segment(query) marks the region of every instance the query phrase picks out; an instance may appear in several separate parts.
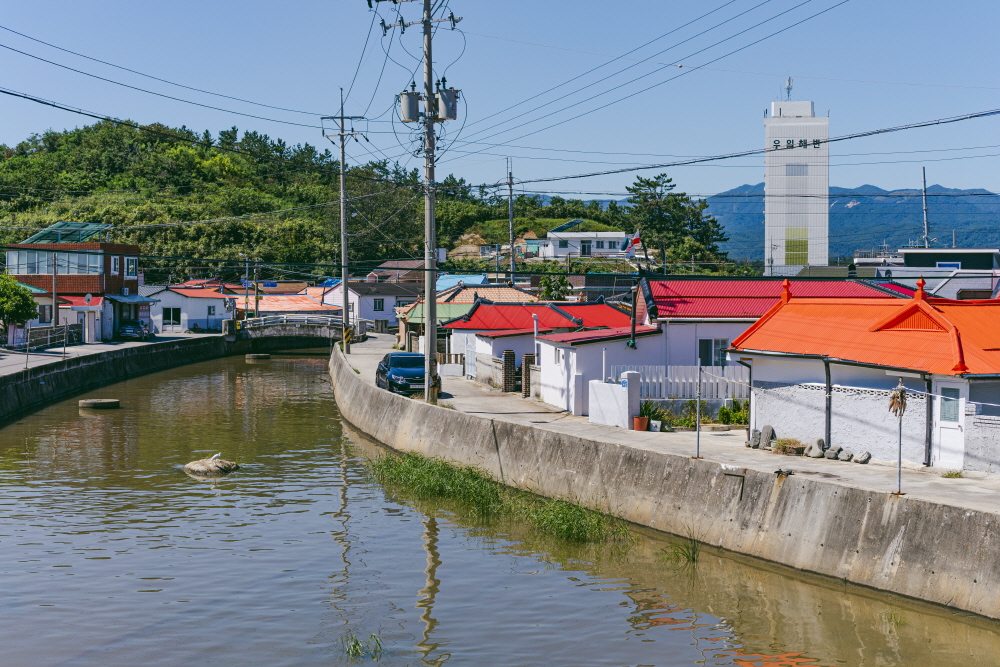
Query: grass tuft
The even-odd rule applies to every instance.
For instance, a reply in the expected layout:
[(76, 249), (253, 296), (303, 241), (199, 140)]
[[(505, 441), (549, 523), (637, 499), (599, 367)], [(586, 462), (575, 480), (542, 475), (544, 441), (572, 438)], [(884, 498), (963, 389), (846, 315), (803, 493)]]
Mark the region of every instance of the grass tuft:
[(532, 494), (505, 486), (477, 467), (453, 465), (440, 459), (429, 458), (413, 453), (383, 455), (369, 464), (372, 475), (382, 485), (420, 500), (449, 499), (481, 517), (509, 518), (528, 522), (541, 532), (555, 538), (577, 542), (608, 542), (631, 543), (634, 539), (625, 522), (614, 517), (590, 510), (565, 500), (541, 498)]
[(964, 476), (962, 470), (948, 470), (940, 476), (946, 478), (963, 478)]
[(342, 639), (345, 653), (353, 662), (367, 658), (377, 662), (379, 661), (384, 650), (380, 637), (372, 632), (367, 640), (362, 640), (352, 633)]

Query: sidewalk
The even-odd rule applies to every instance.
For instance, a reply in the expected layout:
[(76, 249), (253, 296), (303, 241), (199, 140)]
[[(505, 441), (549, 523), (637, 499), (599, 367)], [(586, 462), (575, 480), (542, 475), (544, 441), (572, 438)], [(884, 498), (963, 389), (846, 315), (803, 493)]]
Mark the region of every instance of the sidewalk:
[[(503, 393), (461, 378), (445, 377), (442, 381), (441, 403), (460, 411), (490, 419), (517, 423), (646, 450), (694, 456), (696, 436), (693, 432), (658, 433), (629, 431), (613, 427), (591, 424), (586, 417), (577, 417), (538, 402)], [(828, 482), (879, 493), (890, 493), (896, 490), (896, 468), (886, 466), (778, 455), (745, 447), (745, 431), (703, 432), (701, 436), (701, 456), (707, 460), (731, 466), (772, 473), (779, 469), (792, 470), (794, 475), (818, 476)], [(967, 478), (952, 479), (940, 477), (942, 470), (931, 468), (903, 469), (902, 486), (906, 498), (922, 499), (963, 508), (987, 512), (1000, 512), (1000, 475), (966, 472)], [(376, 367), (383, 356), (391, 351), (395, 337), (390, 334), (369, 335), (368, 341), (353, 344), (348, 360), (365, 381), (373, 385)]]
[[(13, 351), (0, 348), (0, 376), (16, 373), (26, 368), (26, 362), (29, 369), (64, 360), (62, 347), (54, 347), (43, 350), (34, 351), (27, 355), (20, 351)], [(67, 346), (65, 359), (69, 359), (123, 348), (141, 346), (191, 338), (201, 338), (212, 334), (172, 334), (158, 336), (146, 342), (136, 341), (119, 341), (80, 345)]]

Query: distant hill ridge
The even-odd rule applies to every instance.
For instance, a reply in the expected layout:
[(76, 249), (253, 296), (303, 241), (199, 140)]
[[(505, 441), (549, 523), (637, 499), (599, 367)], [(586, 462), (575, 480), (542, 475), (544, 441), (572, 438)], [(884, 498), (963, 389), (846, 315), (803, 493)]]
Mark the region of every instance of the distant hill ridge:
[[(830, 257), (849, 256), (856, 250), (869, 250), (884, 243), (895, 249), (911, 241), (915, 242), (922, 233), (922, 203), (919, 189), (885, 190), (872, 185), (863, 185), (856, 188), (830, 187)], [(955, 189), (934, 185), (928, 187), (928, 218), (932, 237), (937, 239), (935, 246), (952, 246), (952, 230), (958, 247), (1000, 247), (1000, 195), (984, 189)], [(707, 198), (709, 205), (708, 213), (716, 217), (725, 228), (731, 240), (721, 247), (735, 258), (764, 259), (764, 183), (753, 185), (746, 184)]]

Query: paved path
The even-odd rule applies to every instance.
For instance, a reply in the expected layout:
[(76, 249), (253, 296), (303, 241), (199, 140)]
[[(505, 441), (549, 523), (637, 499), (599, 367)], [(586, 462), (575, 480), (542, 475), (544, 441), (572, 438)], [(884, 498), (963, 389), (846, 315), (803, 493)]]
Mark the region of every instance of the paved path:
[[(62, 346), (44, 350), (34, 351), (27, 355), (22, 352), (9, 350), (0, 348), (0, 376), (11, 374), (25, 369), (27, 360), (27, 365), (32, 368), (60, 361), (64, 358)], [(159, 335), (147, 342), (133, 341), (119, 341), (67, 346), (65, 359), (99, 353), (122, 348), (139, 346), (205, 336), (211, 334), (172, 334), (168, 335)]]
[[(464, 379), (447, 377), (442, 380), (443, 388), (441, 402), (461, 411), (492, 419), (530, 425), (582, 437), (644, 449), (694, 456), (696, 434), (692, 432), (657, 433), (629, 431), (614, 427), (590, 424), (586, 417), (576, 417), (539, 402), (504, 393)], [(896, 490), (896, 467), (774, 455), (768, 451), (747, 449), (745, 431), (701, 433), (701, 454), (705, 459), (729, 465), (768, 472), (792, 469), (796, 475), (820, 477), (829, 482), (869, 490), (874, 493), (888, 493)], [(988, 512), (1000, 512), (1000, 475), (966, 472), (967, 477), (959, 479), (941, 478), (942, 469), (922, 468), (903, 470), (903, 490), (908, 498), (923, 499)], [(368, 342), (353, 344), (349, 362), (366, 382), (374, 384), (375, 369), (380, 359), (391, 350), (396, 337), (390, 334), (370, 335)]]

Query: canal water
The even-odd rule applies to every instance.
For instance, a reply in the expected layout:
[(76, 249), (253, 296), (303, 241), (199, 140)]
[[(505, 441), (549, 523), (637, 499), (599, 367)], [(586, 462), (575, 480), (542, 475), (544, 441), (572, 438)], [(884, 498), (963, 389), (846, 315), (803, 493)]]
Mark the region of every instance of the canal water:
[[(255, 362), (232, 358), (192, 365), (109, 386), (84, 395), (122, 399), (123, 410), (89, 413), (77, 409), (77, 398), (53, 405), (0, 429), (0, 663), (6, 667), (167, 665), (333, 665), (371, 662), (372, 654), (349, 657), (350, 636), (364, 643), (377, 635), (384, 650), (374, 655), (385, 665), (619, 665), (780, 667), (812, 665), (965, 667), (1000, 663), (997, 626), (924, 606), (913, 605), (704, 551), (695, 564), (683, 568), (662, 558), (674, 545), (668, 537), (640, 530), (630, 551), (559, 543), (518, 525), (484, 525), (441, 503), (413, 503), (386, 491), (367, 477), (363, 458), (377, 451), (341, 425), (322, 357), (300, 355)], [(193, 479), (180, 470), (185, 462), (217, 453), (241, 463), (242, 470), (216, 482)]]

